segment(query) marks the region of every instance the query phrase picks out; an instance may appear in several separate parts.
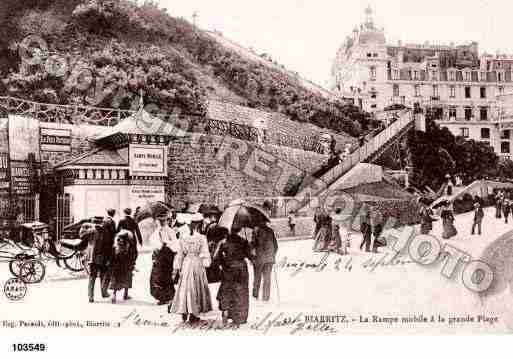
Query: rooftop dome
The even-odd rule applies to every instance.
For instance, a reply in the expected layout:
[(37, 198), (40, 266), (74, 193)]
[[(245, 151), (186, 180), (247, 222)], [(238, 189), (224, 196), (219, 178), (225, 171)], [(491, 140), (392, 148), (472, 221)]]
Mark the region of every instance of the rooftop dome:
[(359, 42), (362, 44), (384, 44), (386, 43), (386, 39), (383, 31), (382, 31), (375, 29), (377, 30), (365, 30), (361, 32), (359, 38)]

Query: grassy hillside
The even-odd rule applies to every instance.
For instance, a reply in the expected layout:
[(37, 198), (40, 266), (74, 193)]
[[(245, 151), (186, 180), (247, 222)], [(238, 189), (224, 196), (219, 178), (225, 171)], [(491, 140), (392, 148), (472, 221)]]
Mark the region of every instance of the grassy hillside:
[[(369, 126), (369, 116), (353, 106), (345, 105), (314, 85), (272, 65), (246, 56), (212, 34), (196, 29), (184, 19), (172, 17), (173, 9), (160, 9), (150, 1), (140, 6), (127, 0), (1, 0), (0, 8), (0, 93), (39, 101), (65, 104), (76, 103), (107, 107), (129, 108), (140, 90), (144, 90), (146, 103), (155, 103), (164, 111), (180, 110), (191, 113), (205, 114), (207, 98), (218, 98), (261, 109), (281, 112), (295, 121), (311, 123), (323, 127), (357, 136)], [(49, 51), (46, 57), (65, 59), (67, 65), (61, 73), (49, 70), (48, 59), (37, 65), (23, 65), (19, 53), (19, 44), (30, 35), (40, 36), (48, 43)]]

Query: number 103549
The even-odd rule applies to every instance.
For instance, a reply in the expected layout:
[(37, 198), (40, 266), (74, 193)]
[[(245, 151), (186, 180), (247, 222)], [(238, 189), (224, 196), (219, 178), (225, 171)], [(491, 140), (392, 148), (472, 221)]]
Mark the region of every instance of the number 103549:
[(46, 345), (41, 343), (15, 343), (11, 345), (14, 352), (42, 352), (46, 350)]

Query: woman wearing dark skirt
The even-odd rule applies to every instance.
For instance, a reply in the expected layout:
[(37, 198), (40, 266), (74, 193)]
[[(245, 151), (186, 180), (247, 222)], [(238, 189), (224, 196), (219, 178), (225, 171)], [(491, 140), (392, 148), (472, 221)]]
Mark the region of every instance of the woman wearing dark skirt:
[(442, 238), (444, 239), (448, 239), (456, 235), (457, 235), (457, 231), (454, 225), (454, 221), (455, 219), (450, 205), (449, 204), (445, 206), (442, 209), (440, 216), (442, 220), (443, 225), (443, 229)]
[(249, 277), (246, 258), (251, 259), (250, 247), (248, 241), (239, 236), (235, 229), (228, 237), (220, 242), (215, 253), (214, 257), (221, 265), (222, 270), (221, 283), (216, 297), (219, 303), (219, 308), (222, 312), (223, 318), (223, 323), (227, 323), (230, 318), (234, 325), (239, 325), (247, 322), (249, 307)]
[(173, 261), (176, 253), (174, 252), (164, 243), (161, 248), (154, 251), (152, 255), (153, 265), (150, 277), (150, 294), (158, 301), (158, 305), (164, 305), (168, 303), (173, 299), (175, 292), (172, 275), (173, 267)]

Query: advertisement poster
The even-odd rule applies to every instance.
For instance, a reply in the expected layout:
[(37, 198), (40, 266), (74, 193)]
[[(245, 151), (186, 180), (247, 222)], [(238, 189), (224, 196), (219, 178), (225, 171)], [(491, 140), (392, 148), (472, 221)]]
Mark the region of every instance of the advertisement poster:
[(14, 161), (24, 161), (28, 159), (28, 153), (34, 153), (36, 162), (40, 161), (39, 134), (39, 122), (37, 119), (21, 116), (9, 116), (9, 139), (10, 159)]
[(60, 129), (40, 127), (40, 141), (41, 151), (56, 152), (71, 152), (71, 129)]
[(150, 176), (159, 177), (167, 175), (167, 149), (165, 146), (153, 145), (137, 145), (131, 144), (129, 148), (130, 168), (130, 176)]

